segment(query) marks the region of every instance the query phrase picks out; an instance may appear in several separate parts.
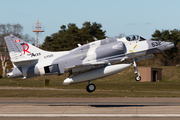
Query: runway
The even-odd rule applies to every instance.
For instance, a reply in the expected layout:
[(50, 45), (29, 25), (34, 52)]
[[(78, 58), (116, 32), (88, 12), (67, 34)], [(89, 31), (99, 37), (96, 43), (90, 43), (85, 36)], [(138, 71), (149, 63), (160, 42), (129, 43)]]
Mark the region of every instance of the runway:
[(109, 118), (114, 119), (123, 119), (124, 117), (130, 120), (137, 118), (143, 118), (147, 119), (151, 118), (156, 119), (166, 118), (174, 120), (176, 119), (180, 119), (180, 98), (0, 98), (0, 119), (20, 119), (26, 118), (41, 119), (42, 117), (47, 119), (53, 117), (53, 119), (58, 118), (68, 119), (69, 118), (77, 119), (86, 117), (88, 119), (92, 119), (96, 118), (101, 119)]

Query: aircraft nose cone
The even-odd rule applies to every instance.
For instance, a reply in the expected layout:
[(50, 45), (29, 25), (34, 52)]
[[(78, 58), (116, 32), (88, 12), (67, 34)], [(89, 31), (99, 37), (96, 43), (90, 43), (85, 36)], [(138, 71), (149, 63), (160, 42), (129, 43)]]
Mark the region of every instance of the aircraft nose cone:
[(171, 48), (175, 47), (175, 44), (171, 42), (166, 42), (166, 47), (167, 49), (171, 49)]

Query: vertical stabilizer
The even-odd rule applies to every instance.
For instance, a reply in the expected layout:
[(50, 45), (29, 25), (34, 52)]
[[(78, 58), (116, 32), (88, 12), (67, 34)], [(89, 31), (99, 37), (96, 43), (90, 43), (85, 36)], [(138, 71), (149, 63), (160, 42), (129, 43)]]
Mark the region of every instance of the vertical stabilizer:
[(9, 54), (12, 62), (18, 62), (28, 60), (38, 59), (42, 53), (44, 51), (40, 49), (20, 39), (11, 34), (12, 35), (4, 37), (6, 44), (8, 48)]
[(20, 57), (22, 55), (21, 52), (21, 51), (18, 46), (14, 44), (13, 40), (12, 40), (14, 37), (15, 36), (12, 35), (4, 37), (5, 39), (6, 44), (8, 48), (9, 53), (11, 60), (19, 59), (17, 58)]

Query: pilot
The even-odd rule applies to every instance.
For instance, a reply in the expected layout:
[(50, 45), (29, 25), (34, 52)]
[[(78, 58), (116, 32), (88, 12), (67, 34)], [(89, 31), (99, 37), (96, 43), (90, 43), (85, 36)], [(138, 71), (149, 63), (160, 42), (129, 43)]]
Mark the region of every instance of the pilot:
[(135, 40), (135, 36), (132, 36), (132, 40)]

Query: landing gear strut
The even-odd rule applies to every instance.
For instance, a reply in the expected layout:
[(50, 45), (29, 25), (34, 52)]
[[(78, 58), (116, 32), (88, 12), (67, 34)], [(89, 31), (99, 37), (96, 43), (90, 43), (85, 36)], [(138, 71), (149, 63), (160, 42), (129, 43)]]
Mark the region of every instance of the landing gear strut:
[(86, 88), (87, 92), (91, 93), (91, 92), (95, 91), (96, 87), (92, 82), (89, 82), (89, 86), (88, 84)]
[(133, 64), (135, 72), (135, 73), (137, 76), (136, 75), (135, 80), (139, 82), (141, 79), (140, 73), (138, 72), (136, 62), (134, 58), (133, 59)]

